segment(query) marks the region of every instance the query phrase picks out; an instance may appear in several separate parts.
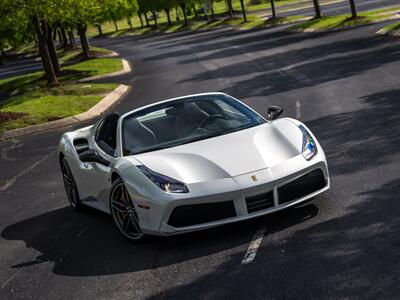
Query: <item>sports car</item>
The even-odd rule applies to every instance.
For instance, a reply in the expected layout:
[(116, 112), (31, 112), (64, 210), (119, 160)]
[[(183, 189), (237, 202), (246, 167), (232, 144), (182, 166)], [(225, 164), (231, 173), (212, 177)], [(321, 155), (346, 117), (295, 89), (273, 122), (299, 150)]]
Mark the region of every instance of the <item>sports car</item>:
[(189, 232), (257, 217), (299, 205), (328, 190), (330, 183), (326, 158), (322, 148), (313, 134), (305, 124), (290, 118), (279, 118), (283, 111), (279, 106), (268, 107), (265, 118), (240, 101), (224, 93), (205, 93), (171, 99), (137, 109), (121, 115), (112, 112), (91, 126), (63, 134), (59, 144), (59, 159), (67, 196), (72, 207), (78, 210), (84, 205), (103, 211), (111, 215), (119, 231), (128, 239), (138, 241), (149, 235), (169, 235)]

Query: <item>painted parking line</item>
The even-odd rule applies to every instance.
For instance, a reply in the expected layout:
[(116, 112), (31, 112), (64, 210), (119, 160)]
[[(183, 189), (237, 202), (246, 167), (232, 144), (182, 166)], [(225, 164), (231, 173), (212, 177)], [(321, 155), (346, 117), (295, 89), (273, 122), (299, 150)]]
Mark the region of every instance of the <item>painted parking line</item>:
[(301, 106), (299, 100), (296, 100), (296, 119), (300, 119), (301, 115)]
[(264, 235), (266, 231), (265, 229), (260, 229), (256, 231), (245, 255), (242, 261), (242, 264), (247, 264), (252, 262), (256, 256), (258, 250), (260, 246), (263, 239)]

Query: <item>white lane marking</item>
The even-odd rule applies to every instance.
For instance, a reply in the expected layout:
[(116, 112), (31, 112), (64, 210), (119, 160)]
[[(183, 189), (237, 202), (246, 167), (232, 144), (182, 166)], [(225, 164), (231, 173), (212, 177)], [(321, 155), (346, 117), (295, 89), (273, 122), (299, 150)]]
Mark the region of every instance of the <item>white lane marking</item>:
[(1, 289), (2, 289), (12, 280), (22, 271), (22, 268), (21, 268), (15, 272), (9, 279), (4, 282), (0, 288)]
[(79, 239), (84, 232), (85, 232), (87, 228), (85, 227), (77, 234), (76, 238)]
[(247, 264), (252, 262), (253, 261), (260, 246), (263, 238), (266, 231), (265, 229), (259, 229), (255, 233), (247, 251), (242, 261), (242, 264)]
[(202, 64), (206, 67), (205, 68), (211, 71), (214, 71), (218, 69), (218, 67), (212, 63), (211, 62), (207, 62)]
[(51, 154), (46, 155), (41, 159), (35, 163), (31, 165), (31, 166), (15, 176), (7, 180), (6, 181), (3, 185), (0, 185), (0, 192), (4, 191), (9, 188), (16, 182), (18, 178), (33, 170), (35, 168), (40, 164), (49, 158), (53, 153), (49, 153)]
[(301, 106), (299, 100), (296, 100), (296, 119), (299, 119), (301, 115)]

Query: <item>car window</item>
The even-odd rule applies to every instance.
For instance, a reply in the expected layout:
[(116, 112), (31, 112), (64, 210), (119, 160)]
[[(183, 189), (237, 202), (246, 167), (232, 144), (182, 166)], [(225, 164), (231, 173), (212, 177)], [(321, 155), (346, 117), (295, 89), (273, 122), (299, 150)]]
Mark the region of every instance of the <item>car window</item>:
[(134, 113), (125, 117), (122, 123), (122, 146), (124, 155), (130, 155), (172, 147), (221, 135), (263, 124), (265, 120), (240, 102), (224, 94), (212, 94), (180, 99), (173, 101), (162, 103)]
[(100, 122), (99, 126), (96, 131), (95, 140), (99, 148), (109, 155), (114, 157), (116, 146), (116, 137), (118, 120), (119, 116), (116, 114), (111, 114), (106, 117)]

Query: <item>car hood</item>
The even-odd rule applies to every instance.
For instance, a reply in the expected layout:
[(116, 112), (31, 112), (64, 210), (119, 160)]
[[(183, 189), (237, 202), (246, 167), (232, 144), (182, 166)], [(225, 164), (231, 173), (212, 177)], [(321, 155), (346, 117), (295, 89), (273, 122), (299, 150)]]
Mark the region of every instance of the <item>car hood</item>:
[(288, 120), (281, 119), (274, 122), (265, 124), (248, 129), (187, 144), (156, 151), (135, 155), (135, 159), (152, 170), (187, 183), (192, 183), (233, 177), (263, 169), (272, 167), (300, 154), (301, 150), (302, 137), (301, 132), (295, 124)]

